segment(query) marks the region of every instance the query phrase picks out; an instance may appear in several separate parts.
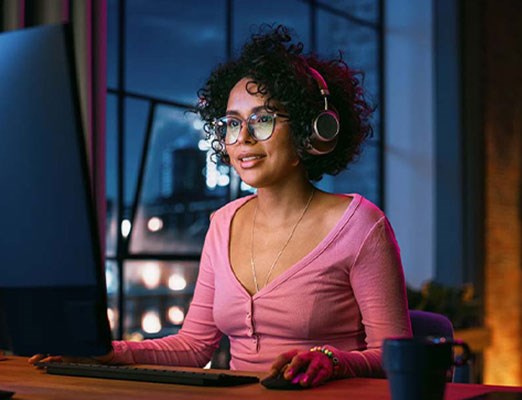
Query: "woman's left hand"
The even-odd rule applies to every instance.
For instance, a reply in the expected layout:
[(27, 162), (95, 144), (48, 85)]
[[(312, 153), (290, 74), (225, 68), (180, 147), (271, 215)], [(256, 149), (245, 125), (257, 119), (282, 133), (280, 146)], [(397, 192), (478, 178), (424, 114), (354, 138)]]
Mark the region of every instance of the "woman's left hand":
[(108, 354), (100, 356), (84, 357), (72, 357), (56, 355), (42, 354), (38, 354), (34, 355), (28, 359), (28, 363), (37, 366), (37, 368), (42, 368), (35, 364), (39, 363), (52, 362), (81, 363), (86, 364), (108, 364), (113, 357), (113, 349)]
[(277, 376), (280, 372), (284, 374), (284, 379), (291, 380), (300, 374), (299, 384), (304, 387), (314, 387), (323, 384), (333, 377), (334, 371), (332, 360), (328, 356), (321, 352), (317, 351), (301, 351), (293, 350), (279, 355), (271, 367), (270, 376)]

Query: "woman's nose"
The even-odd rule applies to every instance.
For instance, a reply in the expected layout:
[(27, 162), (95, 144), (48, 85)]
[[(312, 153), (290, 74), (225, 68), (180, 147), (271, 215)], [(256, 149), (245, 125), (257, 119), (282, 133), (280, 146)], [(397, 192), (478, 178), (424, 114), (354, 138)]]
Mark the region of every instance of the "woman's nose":
[(244, 121), (241, 125), (241, 126), (237, 141), (239, 143), (251, 143), (255, 142), (255, 139), (251, 136), (248, 128), (248, 124)]

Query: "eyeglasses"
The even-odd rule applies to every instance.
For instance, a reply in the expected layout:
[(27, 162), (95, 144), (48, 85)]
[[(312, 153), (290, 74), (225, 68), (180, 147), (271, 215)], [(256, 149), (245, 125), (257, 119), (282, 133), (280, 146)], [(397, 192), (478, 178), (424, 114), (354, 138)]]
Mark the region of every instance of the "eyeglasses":
[(227, 145), (232, 145), (236, 143), (243, 126), (243, 123), (246, 122), (248, 132), (253, 139), (257, 141), (266, 141), (272, 136), (275, 126), (276, 118), (289, 118), (289, 116), (285, 114), (261, 112), (255, 112), (250, 115), (246, 121), (236, 116), (225, 116), (217, 119), (214, 124), (215, 126), (215, 131), (219, 138)]

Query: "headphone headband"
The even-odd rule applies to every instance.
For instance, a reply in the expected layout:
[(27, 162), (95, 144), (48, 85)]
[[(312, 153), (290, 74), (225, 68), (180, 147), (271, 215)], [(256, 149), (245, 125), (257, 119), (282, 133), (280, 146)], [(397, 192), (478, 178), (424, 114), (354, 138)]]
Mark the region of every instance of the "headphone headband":
[(309, 66), (307, 67), (311, 75), (317, 83), (320, 89), (321, 94), (324, 96), (329, 96), (330, 94), (328, 87), (325, 80), (324, 79), (320, 73), (315, 69)]

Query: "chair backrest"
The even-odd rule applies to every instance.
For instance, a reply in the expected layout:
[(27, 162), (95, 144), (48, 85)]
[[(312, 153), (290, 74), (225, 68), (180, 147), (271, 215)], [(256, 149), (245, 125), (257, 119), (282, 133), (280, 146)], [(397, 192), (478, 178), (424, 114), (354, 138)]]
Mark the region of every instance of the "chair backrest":
[(409, 311), (412, 328), (413, 336), (419, 337), (432, 336), (441, 336), (453, 338), (453, 332), (454, 332), (452, 323), (446, 316), (437, 313), (419, 310), (411, 310)]

